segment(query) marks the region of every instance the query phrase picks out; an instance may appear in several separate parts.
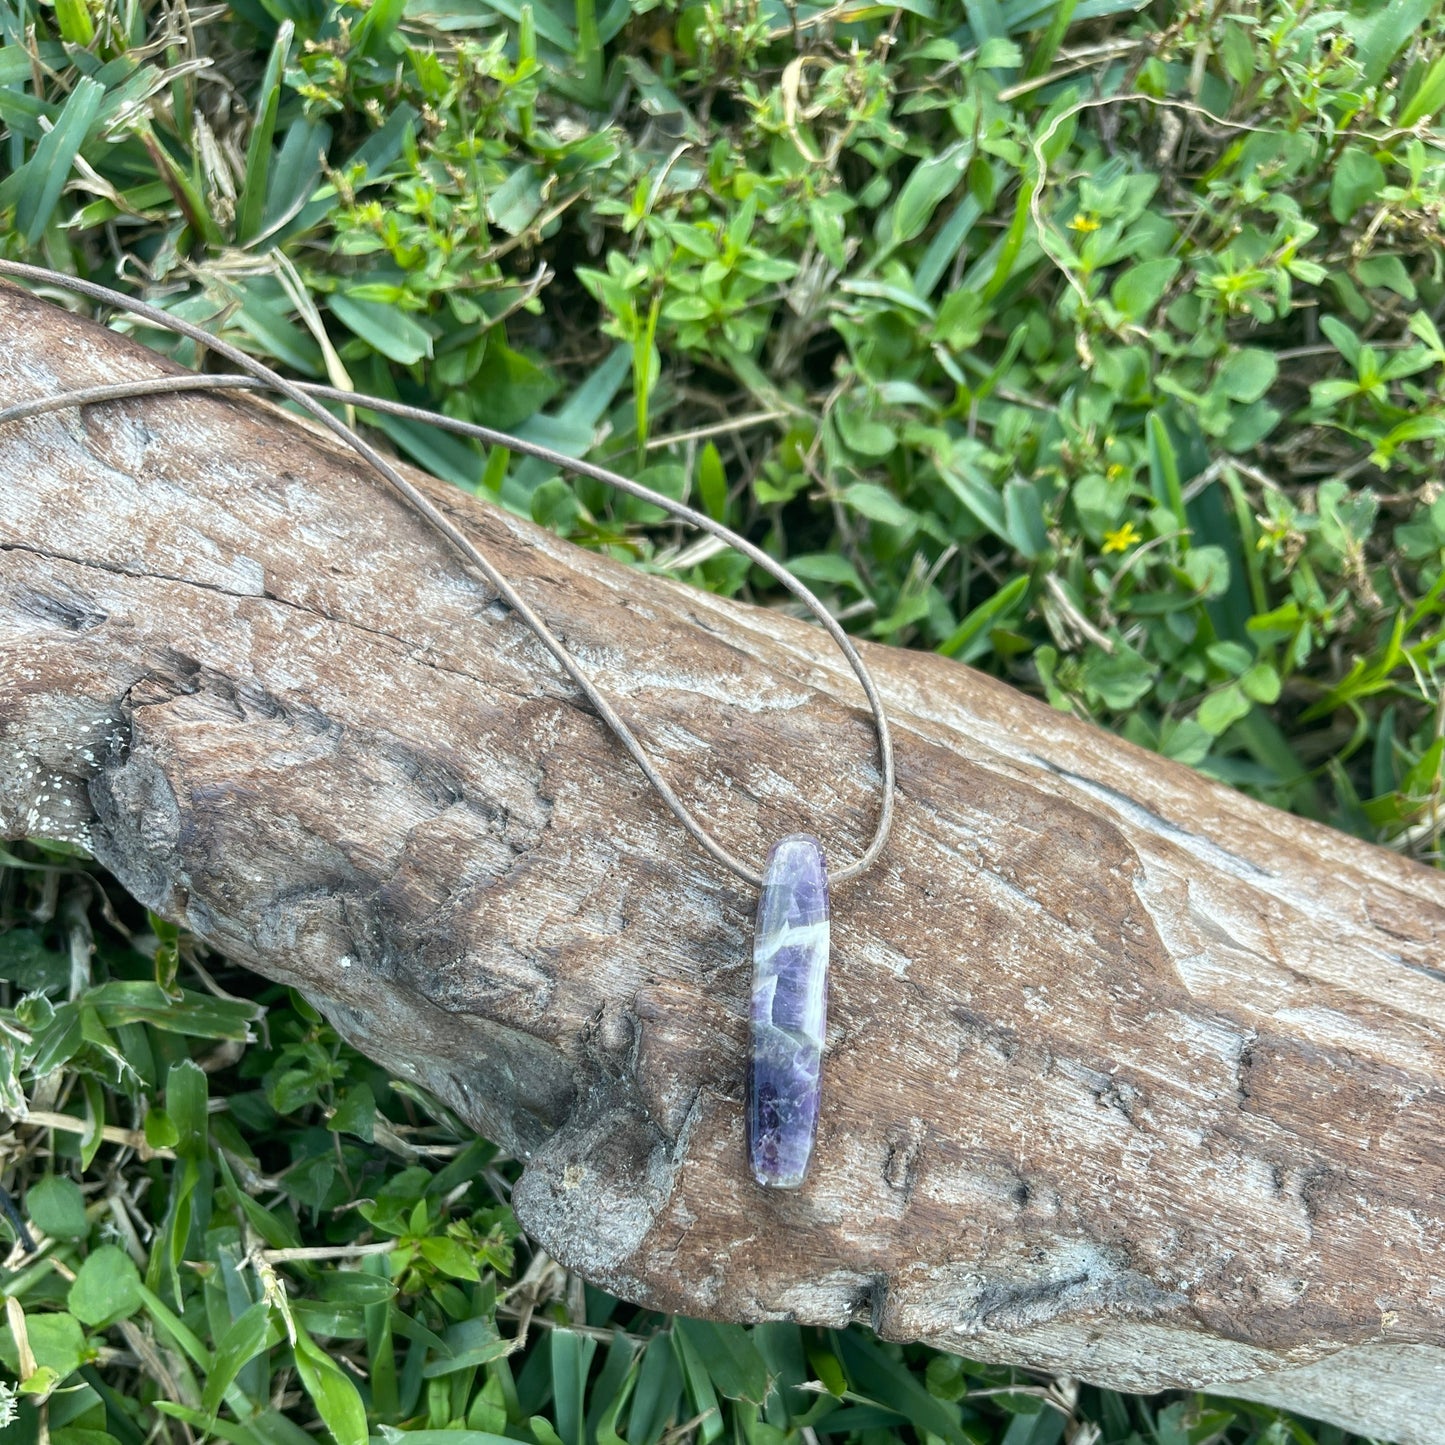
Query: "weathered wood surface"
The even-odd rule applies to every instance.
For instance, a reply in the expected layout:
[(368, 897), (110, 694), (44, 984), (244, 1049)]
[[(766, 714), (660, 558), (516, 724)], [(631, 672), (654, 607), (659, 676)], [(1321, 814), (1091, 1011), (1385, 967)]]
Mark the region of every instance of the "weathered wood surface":
[[(138, 898), (264, 974), (301, 987), (356, 1044), (529, 1161), (514, 1198), (524, 1225), (556, 1257), (618, 1293), (665, 1308), (735, 1319), (870, 1320), (881, 1333), (1138, 1389), (1180, 1382), (1289, 1404), (1412, 1445), (1445, 1437), (1445, 878), (1388, 853), (1253, 803), (938, 657), (869, 648), (897, 730), (900, 819), (877, 870), (835, 894), (832, 1004), (821, 1133), (809, 1186), (792, 1196), (761, 1192), (745, 1169), (741, 1106), (752, 898), (695, 848), (519, 622), (343, 450), (245, 400), (176, 398), (39, 418), (0, 433), (0, 835), (81, 838)], [(430, 493), (501, 564), (615, 698), (724, 842), (759, 861), (771, 838), (807, 827), (840, 859), (867, 840), (878, 799), (873, 736), (854, 680), (815, 627), (626, 571), (435, 483)], [(6, 288), (0, 290), (0, 397), (15, 399), (161, 369), (138, 347)]]

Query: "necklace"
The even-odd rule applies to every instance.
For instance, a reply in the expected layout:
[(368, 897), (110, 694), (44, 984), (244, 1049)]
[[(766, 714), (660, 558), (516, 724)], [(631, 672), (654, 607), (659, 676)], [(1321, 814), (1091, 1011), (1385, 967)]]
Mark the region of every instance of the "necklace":
[[(102, 386), (45, 397), (0, 410), (0, 425), (46, 412), (141, 396), (236, 389), (275, 391), (299, 406), (356, 453), (493, 587), (568, 674), (689, 835), (724, 868), (759, 891), (750, 1009), (750, 1055), (746, 1094), (747, 1146), (751, 1170), (759, 1185), (794, 1189), (803, 1183), (814, 1146), (819, 1112), (830, 958), (830, 885), (849, 881), (869, 869), (884, 849), (891, 828), (894, 797), (894, 758), (886, 714), (874, 681), (851, 640), (817, 597), (776, 560), (714, 519), (618, 474), (499, 431), (354, 392), (289, 381), (252, 357), (190, 323), (110, 289), (39, 267), (0, 260), (0, 273), (79, 293), (194, 341), (239, 366), (245, 375), (180, 375)], [(858, 859), (829, 875), (821, 843), (810, 834), (790, 834), (773, 845), (762, 872), (755, 871), (713, 838), (658, 771), (632, 730), (539, 615), (522, 599), (505, 576), (410, 482), (358, 434), (320, 404), (326, 400), (426, 422), (494, 446), (504, 446), (650, 502), (741, 552), (802, 601), (844, 654), (868, 700), (877, 732), (882, 798), (873, 838)]]

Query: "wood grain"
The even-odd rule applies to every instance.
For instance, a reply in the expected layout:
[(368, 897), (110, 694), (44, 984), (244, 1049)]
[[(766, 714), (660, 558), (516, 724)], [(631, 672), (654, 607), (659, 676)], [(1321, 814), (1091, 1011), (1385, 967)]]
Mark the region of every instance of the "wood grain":
[[(1445, 879), (1388, 852), (1260, 805), (937, 656), (868, 648), (898, 739), (898, 827), (879, 867), (834, 895), (834, 974), (821, 1132), (809, 1184), (796, 1195), (760, 1191), (744, 1167), (742, 1097), (752, 898), (698, 851), (522, 625), (348, 455), (257, 402), (191, 397), (110, 405), (0, 428), (0, 834), (83, 840), (136, 897), (258, 971), (302, 988), (346, 1036), (528, 1161), (514, 1201), (525, 1227), (556, 1257), (603, 1286), (658, 1307), (736, 1320), (870, 1321), (878, 1332), (1138, 1390), (1180, 1383), (1275, 1401), (1412, 1445), (1445, 1439)], [(616, 566), (436, 482), (428, 492), (499, 563), (622, 707), (671, 778), (727, 845), (757, 861), (782, 832), (811, 830), (839, 862), (867, 842), (879, 796), (873, 736), (855, 681), (815, 627)], [(0, 395), (16, 399), (165, 369), (144, 349), (10, 288), (0, 288)]]

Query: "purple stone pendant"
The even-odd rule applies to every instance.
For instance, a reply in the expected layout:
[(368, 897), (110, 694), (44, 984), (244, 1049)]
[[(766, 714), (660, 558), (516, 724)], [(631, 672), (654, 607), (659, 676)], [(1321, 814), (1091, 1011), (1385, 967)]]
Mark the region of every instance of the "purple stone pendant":
[(819, 1111), (821, 1064), (825, 1037), (829, 963), (829, 900), (825, 859), (817, 838), (797, 833), (783, 838), (771, 850), (764, 870), (754, 943), (754, 969), (751, 999), (751, 1048), (747, 1103), (748, 1152), (753, 1174), (760, 1184), (775, 1188), (797, 1188), (803, 1183), (814, 1144)]

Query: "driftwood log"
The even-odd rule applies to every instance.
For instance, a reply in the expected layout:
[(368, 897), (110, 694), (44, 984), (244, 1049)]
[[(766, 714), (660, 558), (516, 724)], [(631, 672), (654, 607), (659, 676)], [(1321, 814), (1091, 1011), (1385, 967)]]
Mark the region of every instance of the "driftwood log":
[[(522, 625), (342, 448), (251, 400), (178, 397), (53, 414), (0, 429), (0, 834), (83, 840), (136, 897), (267, 976), (298, 986), (360, 1047), (527, 1161), (514, 1201), (523, 1225), (557, 1258), (608, 1289), (657, 1307), (734, 1320), (868, 1321), (882, 1334), (1139, 1390), (1182, 1384), (1282, 1404), (1413, 1445), (1445, 1439), (1445, 878), (1383, 850), (1257, 804), (937, 656), (869, 648), (897, 733), (900, 817), (882, 864), (834, 896), (834, 976), (821, 1134), (809, 1184), (795, 1195), (762, 1192), (745, 1169), (742, 1113), (751, 897), (694, 846)], [(779, 834), (807, 827), (840, 859), (864, 844), (879, 804), (874, 739), (856, 682), (816, 627), (615, 566), (439, 483), (428, 492), (511, 576), (629, 716), (675, 783), (729, 846), (757, 860)], [(0, 289), (0, 397), (9, 401), (166, 369), (138, 345), (7, 287)]]

